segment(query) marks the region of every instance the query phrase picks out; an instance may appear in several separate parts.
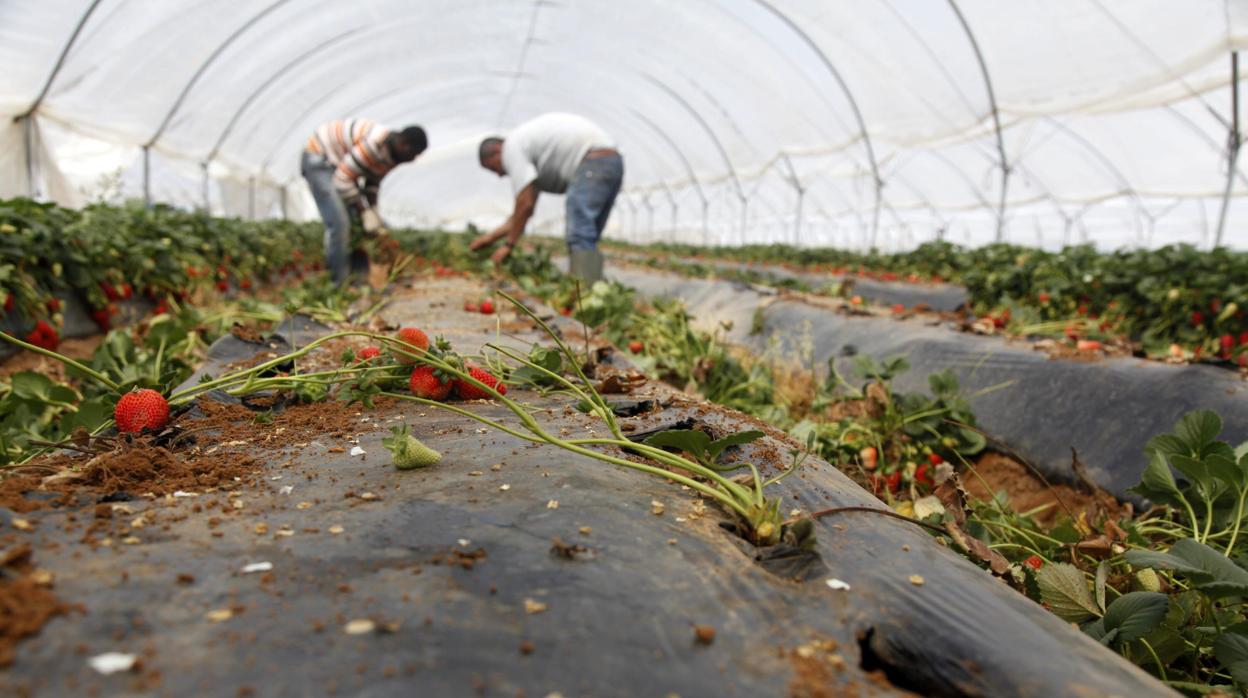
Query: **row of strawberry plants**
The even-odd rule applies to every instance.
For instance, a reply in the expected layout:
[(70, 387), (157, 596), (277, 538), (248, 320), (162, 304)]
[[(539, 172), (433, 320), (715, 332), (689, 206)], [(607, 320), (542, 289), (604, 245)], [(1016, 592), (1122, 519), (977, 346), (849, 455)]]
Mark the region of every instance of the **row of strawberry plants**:
[(1248, 443), (1234, 449), (1216, 439), (1222, 423), (1210, 412), (1188, 414), (1169, 435), (1158, 436), (1144, 449), (1148, 464), (1138, 491), (1158, 505), (1136, 517), (1130, 507), (1064, 513), (1045, 526), (1036, 511), (1020, 512), (1011, 507), (1009, 493), (1001, 490), (988, 500), (969, 500), (960, 482), (965, 478), (982, 479), (973, 457), (989, 447), (952, 373), (933, 375), (930, 394), (894, 392), (891, 380), (909, 367), (902, 357), (880, 362), (859, 356), (850, 375), (830, 361), (827, 380), (818, 384), (804, 371), (793, 380), (792, 361), (751, 359), (724, 346), (713, 334), (693, 330), (680, 304), (664, 301), (640, 305), (629, 288), (601, 282), (581, 292), (541, 255), (516, 255), (510, 268), (522, 284), (630, 349), (637, 363), (669, 382), (764, 419), (787, 430), (910, 518), (942, 528), (968, 557), (1106, 645), (1185, 693), (1199, 694), (1248, 688), (1248, 606), (1248, 573), (1239, 562), (1248, 552), (1241, 526), (1248, 514)]
[(78, 211), (24, 199), (0, 201), (0, 300), (6, 326), (22, 332), (35, 345), (55, 348), (63, 326), (62, 300), (74, 294), (83, 300), (101, 329), (108, 330), (118, 312), (118, 303), (141, 295), (149, 299), (161, 313), (173, 299), (184, 304), (208, 293), (250, 289), (255, 283), (283, 274), (298, 276), (321, 269), (319, 249), (320, 226), (272, 221), (260, 223), (217, 218), (161, 206), (155, 207), (92, 205)]
[(796, 265), (810, 271), (861, 275), (886, 280), (944, 280), (964, 284), (970, 295), (974, 311), (1020, 331), (1034, 330), (1040, 324), (1050, 323), (1060, 332), (1099, 337), (1126, 337), (1137, 343), (1141, 353), (1155, 357), (1214, 358), (1248, 364), (1248, 324), (1243, 303), (1248, 287), (1248, 253), (1225, 250), (1201, 251), (1189, 245), (1166, 246), (1155, 250), (1122, 250), (1102, 253), (1085, 244), (1053, 252), (1002, 243), (971, 249), (934, 241), (907, 253), (857, 253), (840, 250), (793, 248), (780, 245), (706, 249), (675, 245), (656, 245), (639, 249), (652, 254)]

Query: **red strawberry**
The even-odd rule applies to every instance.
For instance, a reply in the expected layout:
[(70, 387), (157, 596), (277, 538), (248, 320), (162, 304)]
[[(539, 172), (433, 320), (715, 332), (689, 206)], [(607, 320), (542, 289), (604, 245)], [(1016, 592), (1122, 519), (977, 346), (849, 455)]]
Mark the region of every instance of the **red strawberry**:
[(111, 328), (111, 318), (107, 309), (99, 309), (92, 311), (91, 316), (96, 323), (102, 330), (107, 331)]
[(15, 304), (15, 295), (12, 293), (7, 293), (5, 298), (4, 305), (4, 309), (7, 314), (13, 311)]
[(122, 396), (115, 408), (114, 418), (119, 430), (124, 433), (139, 432), (146, 429), (158, 430), (166, 425), (169, 415), (169, 404), (159, 392), (151, 389), (138, 389)]
[(221, 279), (216, 282), (216, 286), (217, 290), (224, 293), (229, 290), (229, 285), (228, 281), (224, 279)]
[(252, 286), (252, 282), (250, 278), (245, 278), (240, 280), (239, 285), (241, 290), (249, 290)]
[(45, 304), (47, 308), (50, 313), (56, 313), (60, 311), (62, 306), (61, 302), (56, 298), (50, 298)]
[[(465, 400), (482, 399), (491, 399), (493, 395), (481, 388), (465, 380), (457, 379), (454, 383), (456, 393), (458, 397)], [(467, 371), (471, 377), (495, 390), (500, 394), (506, 395), (506, 386), (500, 382), (497, 378), (479, 367), (469, 366)]]
[(1077, 309), (1078, 315), (1082, 316), (1086, 316), (1088, 313), (1088, 306), (1085, 304), (1080, 304)]
[(1045, 304), (1049, 303), (1051, 296), (1046, 292), (1042, 292), (1038, 294), (1038, 300), (1041, 304)]
[(1099, 351), (1102, 347), (1101, 341), (1093, 340), (1079, 340), (1076, 344), (1076, 349), (1081, 352)]
[(479, 307), (481, 314), (493, 314), (495, 309), (492, 301), (487, 299), (481, 302)]
[(156, 303), (153, 313), (156, 315), (160, 315), (164, 314), (168, 312), (168, 306), (165, 300), (161, 300)]
[(429, 400), (444, 401), (449, 395), (453, 386), (452, 382), (435, 374), (435, 369), (430, 366), (418, 366), (413, 369), (409, 381), (410, 390), (415, 396)]
[(39, 320), (31, 331), (25, 336), (25, 341), (38, 347), (49, 350), (55, 350), (59, 342), (59, 337), (57, 332), (49, 323), (44, 320)]
[(935, 466), (945, 462), (942, 456), (936, 453), (928, 453), (928, 459), (929, 463), (933, 466)]
[(1040, 569), (1044, 563), (1042, 559), (1038, 556), (1033, 554), (1024, 561), (1023, 564), (1035, 571)]
[(1248, 345), (1248, 330), (1240, 334), (1238, 338), (1238, 345)]
[(103, 281), (98, 284), (108, 301), (115, 301), (120, 297), (116, 289), (113, 285)]
[(1203, 314), (1199, 311), (1192, 311), (1190, 318), (1190, 323), (1194, 326), (1201, 326), (1204, 322), (1204, 318)]
[(356, 352), (356, 363), (364, 362), (378, 357), (382, 354), (380, 348), (375, 346), (366, 346)]
[(900, 314), (905, 312), (905, 306), (899, 303), (895, 304), (891, 307), (893, 314)]
[(479, 308), (477, 304), (469, 300), (465, 300), (463, 308), (465, 312), (474, 313), (478, 312)]
[(1223, 351), (1229, 353), (1235, 345), (1235, 338), (1230, 334), (1225, 334), (1220, 337), (1221, 347)]
[(559, 310), (561, 315), (566, 317), (571, 316), (572, 312), (572, 307), (564, 307)]
[[(399, 349), (416, 353), (427, 351), (430, 345), (427, 335), (420, 329), (412, 327), (404, 327), (399, 330), (396, 336), (401, 343), (408, 345), (398, 347)], [(401, 353), (396, 352), (396, 357), (400, 364), (409, 365), (415, 363), (416, 359)]]
[(1078, 336), (1078, 331), (1075, 326), (1071, 325), (1066, 327), (1064, 331), (1066, 337), (1071, 340), (1077, 340)]
[(198, 271), (194, 266), (188, 265), (186, 269), (187, 276), (190, 278), (194, 278), (198, 275)]
[(629, 343), (628, 347), (631, 353), (641, 353), (644, 349), (644, 344), (640, 341), (634, 340)]
[(901, 483), (901, 471), (896, 471), (886, 476), (885, 480), (890, 492), (895, 493), (899, 491)]
[(916, 483), (923, 484), (930, 486), (934, 484), (929, 474), (930, 466), (927, 464), (921, 464), (916, 468), (914, 479)]
[(133, 295), (133, 286), (129, 283), (124, 283), (118, 286), (118, 293), (121, 299), (130, 299)]

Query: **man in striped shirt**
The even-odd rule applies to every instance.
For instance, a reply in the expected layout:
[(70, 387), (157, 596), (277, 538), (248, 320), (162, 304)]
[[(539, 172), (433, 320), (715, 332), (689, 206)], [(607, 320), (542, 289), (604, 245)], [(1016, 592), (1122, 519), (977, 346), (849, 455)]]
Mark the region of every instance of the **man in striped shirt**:
[(397, 165), (412, 161), (427, 148), (427, 136), (420, 126), (411, 126), (396, 132), (366, 119), (347, 119), (329, 122), (320, 126), (308, 140), (302, 156), (301, 171), (308, 184), (326, 227), (324, 241), (327, 266), (335, 283), (344, 283), (352, 272), (368, 274), (367, 255), (359, 249), (349, 256), (351, 216), (358, 217), (367, 236), (387, 235), (387, 231), (376, 209), (380, 180)]

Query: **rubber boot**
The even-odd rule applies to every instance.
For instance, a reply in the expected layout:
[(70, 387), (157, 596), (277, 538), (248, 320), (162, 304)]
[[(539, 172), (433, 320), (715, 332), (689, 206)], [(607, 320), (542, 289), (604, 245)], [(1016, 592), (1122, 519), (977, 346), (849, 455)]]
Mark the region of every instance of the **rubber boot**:
[(603, 278), (603, 257), (601, 252), (596, 249), (570, 249), (570, 258), (569, 269), (570, 275), (581, 280), (588, 286)]

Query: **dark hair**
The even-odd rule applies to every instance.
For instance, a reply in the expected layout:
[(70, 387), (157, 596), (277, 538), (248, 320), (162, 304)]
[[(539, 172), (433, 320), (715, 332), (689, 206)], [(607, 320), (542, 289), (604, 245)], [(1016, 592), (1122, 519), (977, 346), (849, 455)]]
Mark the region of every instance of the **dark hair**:
[(404, 162), (412, 160), (426, 150), (428, 146), (427, 135), (423, 128), (419, 126), (408, 126), (399, 132), (391, 134), (390, 138), (398, 145), (398, 151), (394, 153), (397, 160)]
[(479, 163), (484, 164), (486, 158), (490, 156), (496, 148), (502, 147), (503, 139), (496, 136), (491, 136), (482, 140), (479, 146)]

